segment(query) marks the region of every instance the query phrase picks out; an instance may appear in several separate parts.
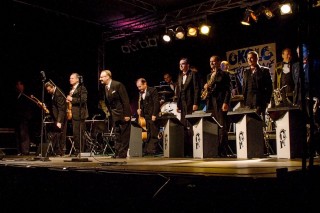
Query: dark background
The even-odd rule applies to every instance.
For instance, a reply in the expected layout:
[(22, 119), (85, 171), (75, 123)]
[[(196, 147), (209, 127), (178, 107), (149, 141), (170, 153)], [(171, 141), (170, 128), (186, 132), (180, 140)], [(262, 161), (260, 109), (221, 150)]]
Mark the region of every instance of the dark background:
[[(85, 84), (89, 93), (89, 110), (90, 116), (100, 112), (97, 108), (97, 101), (99, 83), (98, 78), (101, 68), (112, 70), (113, 78), (122, 82), (126, 85), (134, 113), (137, 91), (134, 81), (140, 77), (146, 78), (150, 86), (159, 85), (164, 72), (171, 72), (175, 78), (179, 71), (179, 58), (184, 57), (189, 57), (192, 65), (196, 66), (203, 77), (209, 72), (209, 59), (211, 55), (219, 55), (224, 59), (227, 51), (249, 46), (275, 42), (277, 49), (277, 59), (281, 60), (281, 50), (286, 47), (295, 50), (301, 39), (303, 33), (310, 35), (307, 42), (311, 44), (314, 56), (318, 58), (319, 38), (319, 25), (316, 20), (319, 20), (319, 11), (317, 7), (312, 14), (313, 19), (308, 21), (311, 27), (301, 26), (305, 19), (297, 14), (297, 8), (294, 8), (294, 14), (283, 16), (278, 15), (269, 20), (264, 17), (259, 18), (258, 23), (254, 23), (250, 26), (244, 26), (240, 24), (244, 12), (242, 8), (230, 10), (207, 17), (212, 26), (210, 36), (200, 36), (170, 43), (164, 44), (161, 38), (164, 30), (154, 31), (147, 35), (140, 36), (156, 38), (158, 44), (154, 47), (143, 48), (127, 53), (123, 53), (120, 47), (128, 42), (128, 38), (107, 42), (103, 41), (103, 29), (99, 26), (68, 17), (46, 12), (38, 9), (4, 1), (1, 6), (2, 24), (0, 47), (1, 53), (1, 90), (0, 127), (13, 127), (13, 105), (15, 98), (15, 81), (19, 79), (25, 81), (28, 95), (32, 94), (41, 100), (42, 94), (42, 83), (40, 71), (45, 71), (46, 77), (56, 83), (65, 93), (69, 93), (69, 76), (73, 71), (83, 75)], [(47, 102), (47, 96), (45, 92), (45, 102)]]

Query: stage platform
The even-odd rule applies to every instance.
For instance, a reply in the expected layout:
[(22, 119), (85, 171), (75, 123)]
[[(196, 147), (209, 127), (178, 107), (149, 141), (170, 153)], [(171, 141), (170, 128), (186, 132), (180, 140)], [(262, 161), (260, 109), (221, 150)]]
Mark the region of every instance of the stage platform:
[(274, 157), (269, 157), (253, 159), (219, 158), (196, 159), (188, 158), (140, 157), (132, 157), (124, 159), (115, 159), (106, 155), (87, 157), (82, 157), (88, 162), (77, 161), (78, 157), (49, 157), (47, 162), (30, 156), (5, 155), (0, 162), (0, 180), (2, 208), (6, 212), (11, 212), (15, 210), (29, 210), (34, 212), (59, 211), (67, 210), (83, 212), (92, 211), (112, 211), (153, 212), (268, 212), (281, 212), (289, 209), (293, 212), (307, 212), (317, 206), (316, 204), (320, 186), (319, 157), (314, 158), (312, 167), (303, 168), (302, 159), (278, 159)]

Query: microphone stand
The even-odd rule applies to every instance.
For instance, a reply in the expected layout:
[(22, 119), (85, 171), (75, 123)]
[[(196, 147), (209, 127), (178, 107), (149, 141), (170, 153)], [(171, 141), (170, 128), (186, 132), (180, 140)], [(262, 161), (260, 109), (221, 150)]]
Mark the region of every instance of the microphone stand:
[[(45, 126), (44, 125), (45, 119), (43, 107), (42, 105), (41, 115), (41, 132), (40, 149), (40, 156), (34, 157), (34, 160), (46, 161), (50, 161), (48, 157), (46, 155), (44, 158), (43, 153), (43, 146), (44, 130)], [(42, 104), (43, 106), (44, 104), (44, 86), (46, 79), (45, 74), (44, 76), (44, 71), (41, 71), (42, 75)]]
[(80, 88), (79, 95), (79, 103), (80, 101), (79, 112), (80, 124), (79, 128), (80, 144), (79, 143), (80, 147), (79, 154), (77, 158), (72, 158), (71, 161), (74, 162), (89, 162), (88, 158), (81, 158), (82, 146), (82, 119), (81, 115), (82, 103), (81, 95), (82, 91), (83, 77), (81, 76), (79, 76), (79, 90)]

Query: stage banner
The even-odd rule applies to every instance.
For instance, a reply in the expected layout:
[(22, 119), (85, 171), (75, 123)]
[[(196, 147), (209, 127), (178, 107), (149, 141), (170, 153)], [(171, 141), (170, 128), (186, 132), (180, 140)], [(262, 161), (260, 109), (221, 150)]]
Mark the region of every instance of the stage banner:
[(270, 73), (272, 77), (272, 81), (274, 79), (274, 75), (276, 66), (276, 44), (274, 43), (271, 43), (267, 44), (262, 44), (260, 45), (247, 47), (240, 49), (229, 51), (226, 54), (227, 59), (230, 65), (229, 70), (235, 72), (238, 79), (242, 86), (242, 74), (245, 68), (248, 67), (247, 60), (247, 53), (252, 50), (256, 51), (259, 55), (259, 64), (270, 68)]

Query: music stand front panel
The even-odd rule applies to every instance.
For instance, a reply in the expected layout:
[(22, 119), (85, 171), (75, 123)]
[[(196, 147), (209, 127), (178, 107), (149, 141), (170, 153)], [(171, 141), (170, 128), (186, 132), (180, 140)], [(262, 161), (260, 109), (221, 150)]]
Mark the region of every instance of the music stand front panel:
[(182, 123), (175, 121), (178, 119), (176, 118), (173, 119), (175, 120), (169, 119), (168, 118), (164, 127), (163, 138), (163, 149), (164, 157), (184, 157), (184, 128), (182, 124)]
[(237, 154), (237, 158), (260, 158), (264, 156), (264, 148), (263, 125), (263, 121), (258, 117), (254, 115), (250, 115), (250, 113), (244, 113), (242, 119), (238, 120), (236, 124), (236, 140)]
[(306, 139), (306, 135), (303, 134), (303, 126), (304, 124), (300, 111), (289, 110), (284, 113), (284, 116), (276, 118), (279, 119), (275, 121), (276, 125), (276, 140), (277, 154), (277, 158), (282, 158), (289, 159), (303, 156), (302, 155), (302, 150), (303, 144)]
[(203, 158), (208, 158), (217, 157), (218, 155), (218, 124), (214, 123), (212, 119), (206, 119), (206, 117), (199, 117), (197, 122), (193, 122), (193, 157), (202, 159)]

